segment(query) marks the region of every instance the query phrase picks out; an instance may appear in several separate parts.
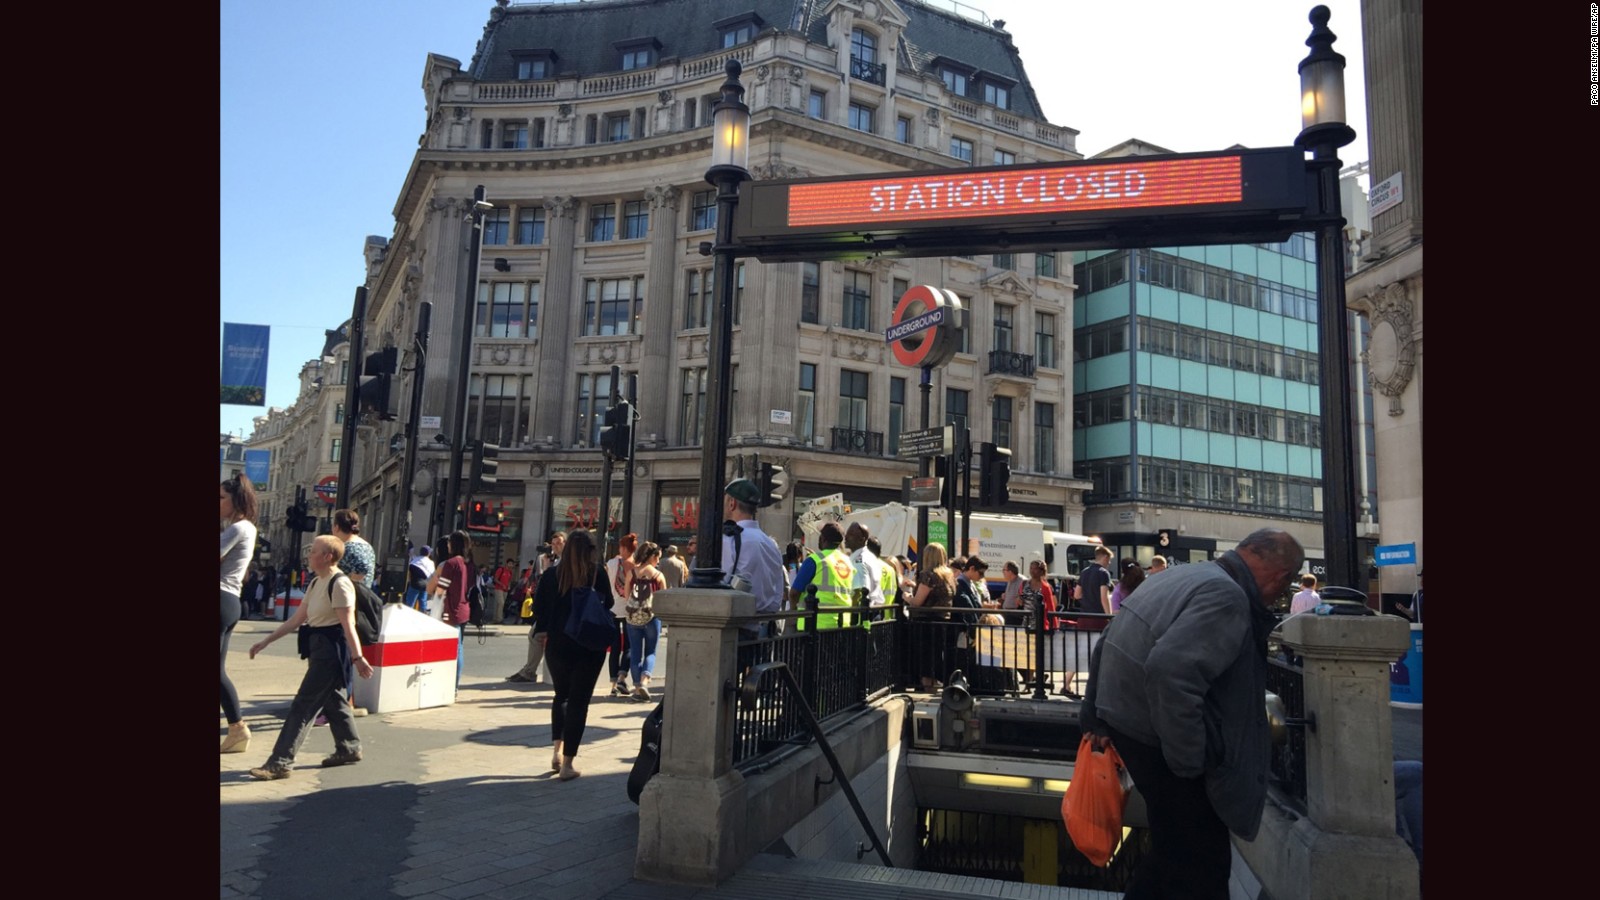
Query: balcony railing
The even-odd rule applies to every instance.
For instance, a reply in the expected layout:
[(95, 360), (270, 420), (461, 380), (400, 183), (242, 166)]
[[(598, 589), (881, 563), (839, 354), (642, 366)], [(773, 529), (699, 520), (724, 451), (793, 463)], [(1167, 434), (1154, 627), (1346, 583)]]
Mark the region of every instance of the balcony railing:
[(831, 450), (866, 456), (882, 456), (884, 433), (836, 427), (831, 429)]
[(989, 352), (988, 374), (1012, 375), (1029, 378), (1035, 377), (1036, 361), (1034, 355), (1000, 350)]
[(885, 84), (886, 65), (851, 57), (850, 62), (850, 77), (854, 79), (880, 85)]

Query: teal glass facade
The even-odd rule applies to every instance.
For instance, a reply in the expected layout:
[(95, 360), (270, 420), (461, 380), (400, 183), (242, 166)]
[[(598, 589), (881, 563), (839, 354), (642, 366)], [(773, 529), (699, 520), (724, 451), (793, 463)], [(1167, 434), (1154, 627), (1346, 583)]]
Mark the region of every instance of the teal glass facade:
[(1094, 483), (1087, 505), (1135, 501), (1311, 519), (1317, 517), (1321, 476), (1321, 439), (1314, 242), (1309, 235), (1294, 235), (1284, 243), (1080, 252), (1075, 254), (1073, 474)]

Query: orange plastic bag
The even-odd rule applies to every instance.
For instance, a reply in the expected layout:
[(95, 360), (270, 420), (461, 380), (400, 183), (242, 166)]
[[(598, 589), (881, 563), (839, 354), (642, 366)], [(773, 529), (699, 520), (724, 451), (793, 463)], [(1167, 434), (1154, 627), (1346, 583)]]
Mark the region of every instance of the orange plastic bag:
[(1109, 742), (1103, 752), (1094, 750), (1092, 734), (1084, 733), (1078, 749), (1073, 774), (1063, 799), (1061, 808), (1063, 819), (1074, 845), (1096, 867), (1106, 867), (1122, 838), (1123, 814), (1126, 802), (1126, 792), (1123, 781), (1125, 767), (1121, 757)]

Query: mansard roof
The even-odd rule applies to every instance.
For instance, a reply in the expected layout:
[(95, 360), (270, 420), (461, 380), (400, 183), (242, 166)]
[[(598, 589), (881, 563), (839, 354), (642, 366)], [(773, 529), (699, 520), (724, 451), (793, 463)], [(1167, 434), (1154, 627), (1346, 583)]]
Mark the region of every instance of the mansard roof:
[[(518, 56), (539, 50), (556, 52), (555, 76), (583, 77), (619, 71), (618, 44), (653, 37), (662, 59), (689, 58), (713, 53), (722, 47), (716, 23), (756, 15), (765, 29), (802, 35), (816, 44), (826, 43), (826, 12), (834, 0), (598, 0), (591, 2), (496, 7), (491, 16), (467, 70), (479, 81), (515, 81)], [(901, 67), (938, 78), (938, 59), (954, 60), (1013, 88), (1011, 112), (1024, 117), (1044, 118), (1010, 33), (910, 0), (895, 0), (908, 19), (900, 48), (882, 47), (883, 53), (897, 52)]]

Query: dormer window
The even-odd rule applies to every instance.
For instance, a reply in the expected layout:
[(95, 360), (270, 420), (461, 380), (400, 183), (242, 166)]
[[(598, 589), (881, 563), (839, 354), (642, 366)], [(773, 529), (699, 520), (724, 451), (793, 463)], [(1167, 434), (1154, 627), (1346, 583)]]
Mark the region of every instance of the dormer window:
[(944, 67), (941, 71), (941, 76), (947, 90), (959, 96), (966, 96), (968, 89), (968, 73)]
[(978, 71), (977, 67), (958, 60), (945, 57), (938, 57), (933, 61), (934, 67), (939, 73), (947, 91), (961, 97), (968, 97), (974, 85), (974, 81)]
[(554, 76), (554, 65), (556, 58), (554, 51), (545, 49), (512, 52), (516, 68), (516, 78), (520, 81), (549, 79)]
[(743, 44), (750, 43), (765, 25), (764, 21), (752, 11), (743, 14), (723, 19), (712, 23), (720, 35), (722, 48), (730, 48)]
[(613, 45), (620, 54), (620, 68), (625, 71), (652, 67), (657, 61), (660, 44), (655, 38), (637, 38), (618, 42)]
[(983, 102), (1001, 109), (1011, 109), (1011, 91), (1017, 85), (1015, 81), (1001, 76), (983, 72), (978, 75), (978, 79), (981, 84)]

